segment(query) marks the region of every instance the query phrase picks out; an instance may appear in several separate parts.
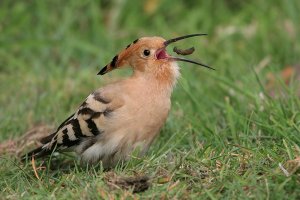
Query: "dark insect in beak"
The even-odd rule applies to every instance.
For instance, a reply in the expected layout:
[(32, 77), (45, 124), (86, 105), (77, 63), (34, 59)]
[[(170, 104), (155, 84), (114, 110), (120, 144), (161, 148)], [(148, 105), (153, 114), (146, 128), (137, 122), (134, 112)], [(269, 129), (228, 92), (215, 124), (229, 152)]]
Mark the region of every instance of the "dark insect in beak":
[(173, 50), (173, 52), (177, 53), (179, 55), (188, 55), (192, 54), (195, 50), (195, 48), (193, 47), (186, 49), (183, 50), (176, 47), (174, 47)]
[[(181, 40), (192, 37), (200, 36), (204, 36), (208, 34), (189, 34), (191, 35), (187, 35), (171, 39), (168, 40), (164, 42), (165, 47), (166, 47), (170, 44), (178, 41)], [(169, 57), (169, 59), (177, 61), (180, 61), (187, 62), (199, 65), (210, 69), (215, 70), (214, 68), (207, 66), (209, 65), (203, 64), (202, 63), (187, 59), (183, 58), (171, 57)], [(187, 55), (192, 53), (194, 52), (187, 52)], [(184, 55), (183, 53), (182, 55)]]

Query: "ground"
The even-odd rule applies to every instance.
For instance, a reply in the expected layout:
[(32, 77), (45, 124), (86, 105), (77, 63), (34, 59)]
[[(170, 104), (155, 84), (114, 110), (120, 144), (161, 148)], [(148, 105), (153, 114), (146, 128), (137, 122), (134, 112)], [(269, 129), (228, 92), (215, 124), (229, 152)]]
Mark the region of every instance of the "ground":
[[(235, 0), (215, 1), (174, 1), (170, 0), (124, 1), (120, 0), (110, 1), (13, 1), (5, 0), (0, 2), (0, 150), (0, 177), (1, 199), (43, 199), (47, 196), (52, 199), (122, 198), (199, 199), (300, 199), (300, 108), (299, 91), (300, 69), (299, 61), (300, 49), (299, 33), (300, 5), (298, 0), (282, 1), (239, 1)], [(97, 76), (98, 71), (110, 61), (115, 55), (138, 37), (157, 35), (166, 39), (190, 33), (208, 33), (207, 37), (189, 39), (176, 44), (181, 48), (195, 47), (195, 53), (189, 57), (215, 67), (216, 72), (187, 63), (180, 63), (182, 75), (172, 97), (172, 110), (165, 126), (145, 157), (140, 158), (133, 155), (131, 161), (104, 172), (101, 166), (83, 166), (75, 159), (67, 155), (61, 155), (50, 162), (38, 160), (21, 163), (15, 154), (28, 147), (19, 140), (26, 133), (46, 133), (50, 131), (72, 113), (91, 92), (102, 85), (130, 74), (130, 69), (114, 71), (104, 76)], [(34, 145), (35, 141), (29, 140)]]

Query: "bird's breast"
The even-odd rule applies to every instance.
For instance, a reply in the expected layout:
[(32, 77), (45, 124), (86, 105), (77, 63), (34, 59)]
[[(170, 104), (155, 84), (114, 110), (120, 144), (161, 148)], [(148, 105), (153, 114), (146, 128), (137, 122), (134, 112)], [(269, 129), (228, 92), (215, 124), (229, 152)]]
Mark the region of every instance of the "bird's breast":
[[(144, 87), (140, 87), (131, 88), (130, 92), (123, 96), (124, 106), (123, 106), (112, 113), (112, 118), (114, 121), (111, 128), (118, 131), (118, 134), (121, 134), (124, 139), (128, 143), (132, 143), (145, 142), (148, 146), (152, 142), (155, 137), (159, 132), (159, 131), (164, 124), (167, 118), (170, 108), (170, 96), (155, 90), (156, 88), (151, 88), (148, 84), (148, 87), (144, 85)], [(139, 86), (146, 83), (139, 83), (138, 87)]]

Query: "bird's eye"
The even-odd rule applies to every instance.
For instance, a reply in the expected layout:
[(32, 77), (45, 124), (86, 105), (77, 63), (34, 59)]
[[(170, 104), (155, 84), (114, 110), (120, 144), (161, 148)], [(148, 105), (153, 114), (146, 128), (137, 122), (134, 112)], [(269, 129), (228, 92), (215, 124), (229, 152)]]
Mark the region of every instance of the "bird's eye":
[(147, 49), (143, 51), (144, 56), (149, 56), (150, 54), (150, 50), (147, 50)]

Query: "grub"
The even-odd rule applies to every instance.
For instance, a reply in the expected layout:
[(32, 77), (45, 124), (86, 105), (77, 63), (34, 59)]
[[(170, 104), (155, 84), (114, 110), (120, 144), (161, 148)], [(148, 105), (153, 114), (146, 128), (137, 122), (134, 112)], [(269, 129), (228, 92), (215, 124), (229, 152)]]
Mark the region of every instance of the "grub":
[(179, 55), (188, 55), (192, 54), (195, 50), (195, 48), (193, 47), (186, 49), (183, 50), (176, 47), (175, 48), (174, 46), (173, 51)]

